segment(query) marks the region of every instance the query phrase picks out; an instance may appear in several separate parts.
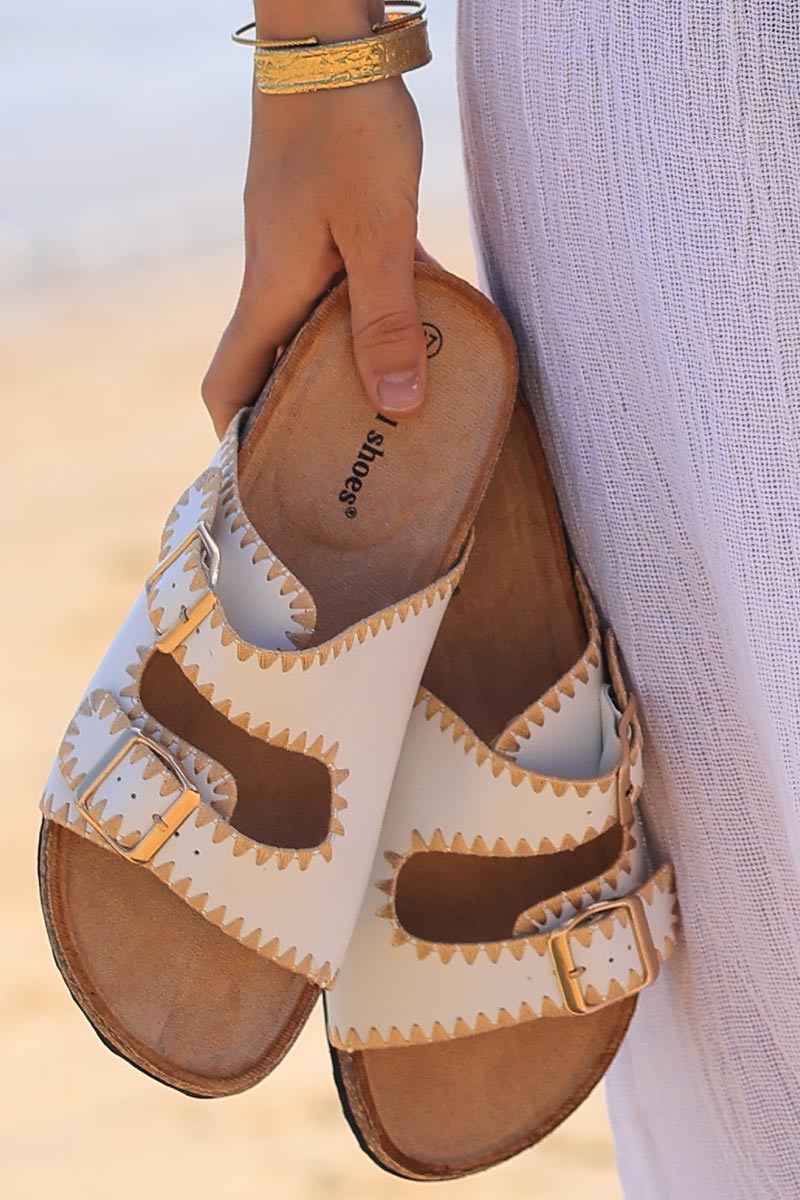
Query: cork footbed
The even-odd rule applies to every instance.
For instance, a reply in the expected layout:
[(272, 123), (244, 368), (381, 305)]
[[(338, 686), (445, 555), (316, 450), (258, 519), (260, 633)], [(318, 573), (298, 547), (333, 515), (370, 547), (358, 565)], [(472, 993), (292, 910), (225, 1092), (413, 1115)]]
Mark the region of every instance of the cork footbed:
[[(422, 411), (398, 424), (379, 420), (365, 397), (353, 360), (346, 281), (325, 297), (281, 357), (256, 408), (240, 451), (240, 487), (244, 509), (264, 540), (311, 591), (319, 614), (311, 645), (431, 583), (453, 565), (469, 531), (496, 460), (512, 408), (516, 384), (516, 356), (510, 331), (496, 310), (467, 284), (429, 266), (417, 267), (417, 291), (428, 334), (427, 401)], [(204, 920), (148, 872), (50, 822), (43, 823), (39, 866), (43, 909), (56, 961), (76, 1001), (109, 1046), (155, 1078), (197, 1096), (220, 1096), (249, 1088), (273, 1069), (291, 1045), (319, 995), (315, 985), (247, 949)], [(238, 800), (231, 824), (266, 844), (299, 848), (318, 845), (328, 832), (331, 796), (327, 769), (300, 754), (269, 746), (228, 722), (192, 686), (171, 657), (155, 653), (146, 666), (141, 685), (142, 703), (163, 725), (224, 764), (237, 780)], [(364, 444), (378, 449), (353, 503), (340, 499), (355, 492), (347, 482)]]
[[(586, 1017), (542, 1019), (465, 1038), (419, 1046), (348, 1053), (332, 1050), (334, 1071), (348, 1118), (364, 1148), (384, 1168), (412, 1179), (452, 1178), (485, 1168), (537, 1143), (580, 1103), (605, 1072), (624, 1035), (635, 1005), (635, 998)], [(476, 541), (470, 563), (440, 631), (423, 682), (489, 743), (575, 662), (584, 649), (586, 637), (554, 495), (536, 431), (526, 409), (519, 405), (476, 524)], [(400, 872), (396, 900), (398, 918), (405, 929), (430, 941), (475, 942), (509, 937), (521, 911), (609, 868), (620, 851), (620, 833), (612, 830), (585, 846), (552, 855), (518, 859), (480, 857), (439, 852), (414, 854)]]

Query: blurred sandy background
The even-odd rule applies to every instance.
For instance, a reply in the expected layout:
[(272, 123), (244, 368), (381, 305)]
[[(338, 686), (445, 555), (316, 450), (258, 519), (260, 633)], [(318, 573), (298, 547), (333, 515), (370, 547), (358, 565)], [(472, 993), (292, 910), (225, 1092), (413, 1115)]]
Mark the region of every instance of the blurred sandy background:
[[(279, 1071), (251, 1094), (219, 1102), (192, 1101), (151, 1081), (106, 1052), (68, 996), (53, 966), (39, 916), (35, 880), (36, 802), (54, 750), (82, 689), (152, 564), (162, 521), (180, 491), (207, 463), (214, 442), (198, 398), (198, 384), (237, 292), (240, 257), (240, 196), (247, 135), (248, 53), (225, 42), (248, 8), (184, 0), (52, 1), (44, 14), (0, 12), (0, 104), (11, 117), (0, 136), (5, 173), (0, 200), (0, 380), (6, 436), (0, 449), (4, 520), (0, 606), (3, 623), (1, 745), (8, 815), (2, 826), (0, 1048), (3, 1108), (0, 1126), (0, 1194), (12, 1200), (81, 1196), (83, 1200), (185, 1194), (197, 1199), (409, 1197), (415, 1186), (386, 1176), (362, 1156), (339, 1113), (318, 1014)], [(452, 269), (474, 278), (460, 164), (452, 60), (454, 0), (431, 0), (436, 62), (410, 80), (423, 112), (428, 148), (422, 207), (422, 236), (431, 251)], [(438, 1187), (449, 1196), (489, 1200), (620, 1197), (601, 1093), (540, 1147), (482, 1177)], [(43, 87), (40, 51), (46, 22), (50, 45), (59, 47)]]

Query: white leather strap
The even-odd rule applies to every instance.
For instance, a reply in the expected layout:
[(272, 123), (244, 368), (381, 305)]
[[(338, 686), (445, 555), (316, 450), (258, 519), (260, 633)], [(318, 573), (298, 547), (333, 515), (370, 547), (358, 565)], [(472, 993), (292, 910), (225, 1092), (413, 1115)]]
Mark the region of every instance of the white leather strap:
[(655, 980), (660, 966), (673, 951), (679, 922), (672, 868), (666, 867), (611, 905), (588, 909), (577, 926), (566, 923), (549, 934), (522, 936), (502, 943), (457, 946), (445, 963), (436, 953), (419, 958), (414, 944), (407, 941), (379, 953), (380, 974), (364, 968), (377, 949), (357, 934), (348, 953), (340, 985), (328, 1000), (329, 1039), (336, 1048), (351, 1051), (433, 1042), (468, 1036), (538, 1018), (578, 1015), (631, 996)]
[(410, 719), (395, 781), (396, 792), (406, 797), (404, 804), (390, 806), (383, 837), (396, 853), (402, 846), (413, 851), (426, 849), (501, 856), (549, 853), (573, 848), (621, 822), (629, 822), (632, 801), (639, 794), (622, 768), (623, 748), (618, 732), (620, 716), (596, 668), (585, 685), (586, 699), (594, 710), (591, 721), (597, 732), (595, 767), (601, 762), (614, 762), (614, 768), (589, 778), (555, 778), (527, 768), (488, 747), (446, 706), (422, 688)]
[[(80, 706), (59, 753), (62, 774), (72, 794), (71, 801), (54, 810), (52, 801), (45, 805), (45, 815), (150, 871), (206, 919), (255, 950), (326, 987), (335, 968), (313, 945), (303, 955), (286, 930), (291, 926), (276, 913), (274, 892), (265, 876), (269, 870), (282, 872), (292, 865), (305, 872), (316, 856), (330, 860), (335, 829), (324, 844), (306, 852), (261, 845), (238, 831), (223, 814), (235, 807), (236, 791), (234, 778), (212, 759), (184, 743), (176, 743), (160, 725), (147, 735), (130, 722), (109, 693), (97, 690)], [(332, 790), (335, 797), (339, 774), (331, 764)], [(296, 881), (290, 879), (286, 890), (296, 892)]]
[[(594, 775), (620, 770), (623, 785), (629, 784), (632, 802), (639, 794), (643, 780), (642, 757), (642, 736), (634, 698), (629, 695), (621, 672), (615, 640), (610, 630), (606, 632), (604, 657), (598, 615), (591, 595), (580, 570), (574, 572), (576, 588), (588, 633), (587, 645), (580, 659), (546, 693), (510, 722), (494, 743), (495, 749), (523, 768), (562, 780), (567, 779), (588, 780)], [(617, 738), (609, 735), (609, 720), (615, 720)], [(601, 703), (601, 721), (596, 720), (596, 707)], [(610, 687), (604, 684), (606, 666), (610, 677)]]
[[(382, 848), (396, 870), (411, 853), (430, 850), (498, 856), (542, 854), (572, 849), (618, 824), (630, 826), (642, 779), (641, 743), (632, 701), (615, 687), (615, 698), (604, 681), (602, 649), (593, 606), (587, 596), (585, 607), (590, 636), (584, 655), (549, 694), (512, 722), (494, 744), (506, 748), (502, 753), (484, 743), (455, 712), (422, 688), (409, 721), (381, 836)], [(614, 698), (625, 704), (625, 714), (621, 713)], [(630, 869), (626, 856), (619, 866)]]

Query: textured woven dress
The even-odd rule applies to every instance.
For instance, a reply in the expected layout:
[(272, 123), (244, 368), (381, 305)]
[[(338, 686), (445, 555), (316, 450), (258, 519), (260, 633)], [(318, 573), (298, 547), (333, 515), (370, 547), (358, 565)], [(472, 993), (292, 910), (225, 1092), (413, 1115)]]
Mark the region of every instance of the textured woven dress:
[(648, 728), (644, 813), (653, 850), (676, 864), (684, 924), (684, 942), (657, 986), (641, 998), (633, 1026), (608, 1079), (622, 1185), (629, 1200), (789, 1200), (800, 1195), (800, 215), (800, 7), (791, 0), (501, 0), (462, 0), (459, 37), (460, 93), (473, 218), (483, 284), (511, 320), (523, 351), (523, 380), (543, 436), (575, 553), (619, 638)]

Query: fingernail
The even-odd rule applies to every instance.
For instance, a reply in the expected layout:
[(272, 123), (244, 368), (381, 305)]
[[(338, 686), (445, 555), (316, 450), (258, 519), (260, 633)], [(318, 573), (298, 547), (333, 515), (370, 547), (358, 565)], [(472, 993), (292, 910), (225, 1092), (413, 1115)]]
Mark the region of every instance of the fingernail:
[(378, 382), (378, 393), (381, 410), (387, 413), (401, 413), (410, 411), (418, 407), (421, 399), (421, 380), (418, 371), (413, 370), (406, 372), (390, 374), (382, 377)]

